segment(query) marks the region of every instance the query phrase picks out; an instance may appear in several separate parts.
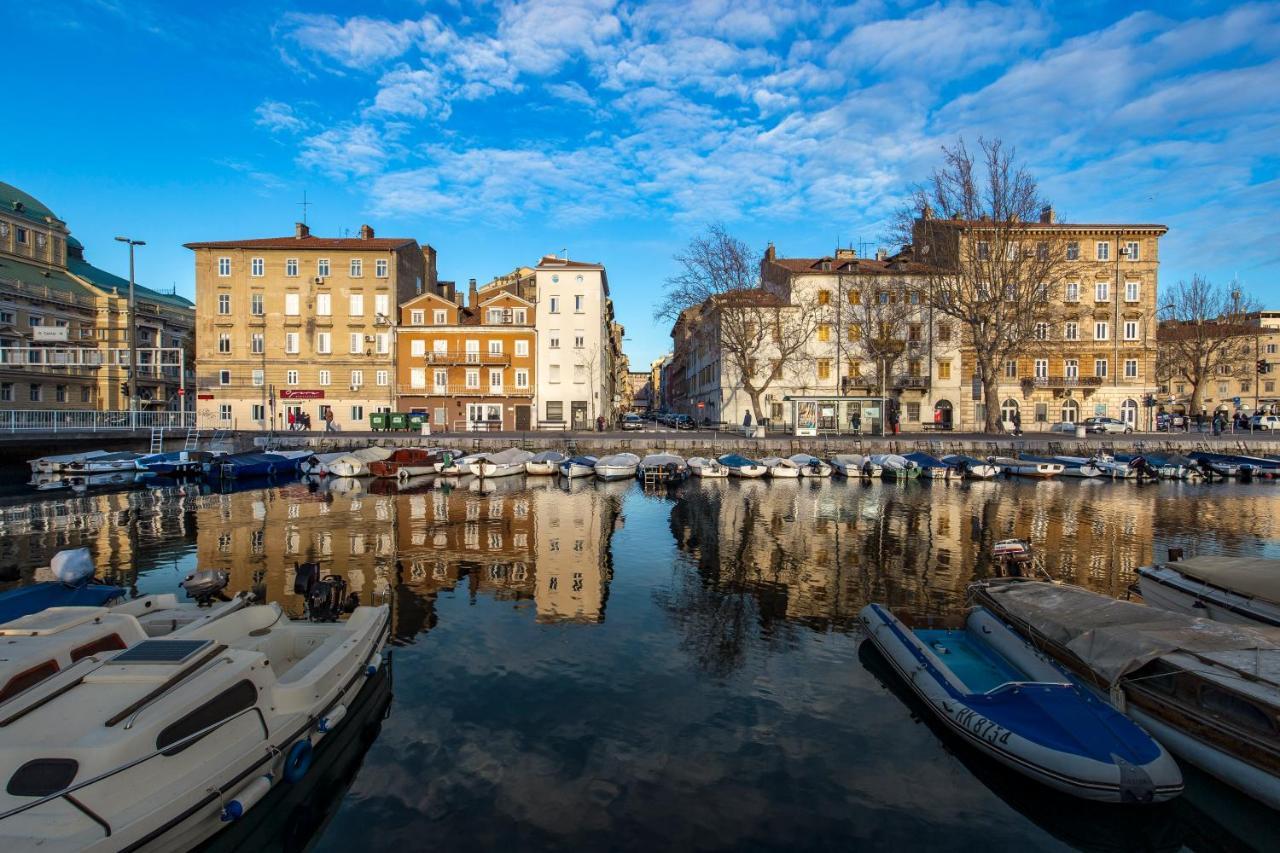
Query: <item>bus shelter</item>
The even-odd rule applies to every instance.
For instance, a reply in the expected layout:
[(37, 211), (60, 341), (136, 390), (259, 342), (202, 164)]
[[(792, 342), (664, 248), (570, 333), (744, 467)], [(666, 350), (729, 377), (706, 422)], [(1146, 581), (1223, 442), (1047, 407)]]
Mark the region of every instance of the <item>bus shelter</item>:
[(831, 395), (827, 396), (787, 396), (783, 400), (790, 402), (794, 435), (799, 436), (815, 436), (821, 434), (839, 434), (883, 436), (886, 432), (887, 397), (860, 397)]

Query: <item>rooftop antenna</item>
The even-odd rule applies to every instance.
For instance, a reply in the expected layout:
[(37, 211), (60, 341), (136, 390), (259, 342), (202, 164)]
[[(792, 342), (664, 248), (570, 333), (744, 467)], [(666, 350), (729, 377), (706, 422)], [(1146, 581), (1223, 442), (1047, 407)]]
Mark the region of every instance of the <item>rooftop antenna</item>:
[(565, 260), (567, 261), (569, 259), (567, 247), (561, 250)]
[(313, 203), (307, 202), (307, 193), (304, 188), (303, 196), (303, 200), (297, 204), (302, 208), (302, 221), (304, 225), (307, 225), (307, 215), (308, 213), (307, 208)]

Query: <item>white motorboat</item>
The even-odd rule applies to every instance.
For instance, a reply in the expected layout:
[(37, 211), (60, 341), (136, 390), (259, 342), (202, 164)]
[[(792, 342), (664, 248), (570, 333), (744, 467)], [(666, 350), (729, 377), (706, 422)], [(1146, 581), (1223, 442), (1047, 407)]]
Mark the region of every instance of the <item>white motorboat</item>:
[(362, 477), (372, 475), (368, 463), (384, 460), (391, 456), (393, 450), (388, 448), (372, 446), (350, 452), (328, 463), (328, 474), (340, 477)]
[(1000, 472), (999, 468), (988, 462), (969, 456), (961, 454), (951, 454), (941, 458), (942, 462), (959, 470), (964, 478), (969, 479), (987, 480), (995, 478)]
[(637, 474), (646, 484), (672, 484), (681, 482), (689, 477), (690, 469), (684, 458), (675, 454), (660, 453), (647, 455), (641, 459)]
[(304, 474), (323, 476), (329, 473), (329, 464), (349, 454), (346, 450), (333, 452), (311, 454), (299, 464), (299, 471)]
[(829, 460), (835, 474), (849, 478), (859, 477), (864, 478), (878, 478), (882, 476), (882, 466), (872, 461), (870, 457), (860, 454), (839, 454), (831, 456)]
[(473, 464), (481, 458), (483, 454), (473, 454), (458, 456), (446, 454), (445, 458), (433, 465), (435, 473), (444, 477), (455, 477), (473, 473), (472, 468)]
[(635, 477), (641, 461), (640, 457), (632, 453), (625, 452), (601, 457), (596, 462), (594, 470), (597, 478), (603, 480), (621, 480)]
[(1138, 568), (1139, 586), (1144, 602), (1156, 607), (1222, 622), (1275, 628), (1280, 627), (1280, 560), (1221, 556), (1202, 556)]
[(1007, 475), (1035, 478), (1049, 478), (1057, 476), (1062, 473), (1064, 466), (1058, 462), (1049, 462), (1034, 460), (1025, 460), (1008, 457), (991, 457), (989, 462), (999, 468), (1001, 472)]
[(527, 474), (540, 476), (553, 475), (558, 472), (560, 464), (569, 457), (560, 451), (549, 450), (534, 454), (525, 464), (525, 470)]
[(597, 462), (596, 456), (574, 456), (565, 460), (560, 464), (559, 471), (562, 476), (571, 479), (590, 477), (594, 475)]
[(873, 454), (868, 458), (882, 469), (882, 476), (886, 479), (904, 479), (918, 477), (921, 473), (919, 464), (897, 454)]
[(33, 847), (49, 850), (193, 849), (250, 810), (277, 786), (301, 781), (307, 773), (315, 746), (341, 729), (346, 713), (366, 682), (380, 670), (389, 622), (389, 607), (358, 607), (345, 622), (291, 622), (277, 604), (248, 607), (182, 633), (181, 638), (146, 639), (123, 651), (86, 657), (78, 671), (63, 672), (5, 706), (5, 738), (0, 743), (0, 773), (9, 781), (0, 799), (0, 837), (8, 850)]
[(756, 478), (763, 477), (768, 470), (760, 463), (737, 454), (727, 454), (719, 457), (718, 462), (728, 468), (730, 475), (741, 478)]
[(779, 457), (765, 457), (759, 461), (766, 469), (767, 477), (774, 478), (798, 479), (800, 475), (799, 466), (789, 458)]
[(71, 464), (85, 461), (106, 455), (109, 451), (99, 450), (85, 452), (46, 456), (28, 461), (33, 474), (52, 474), (62, 472)]
[(1056, 456), (1049, 458), (1024, 455), (1018, 457), (1023, 461), (1033, 461), (1059, 464), (1063, 466), (1060, 476), (1081, 479), (1096, 479), (1104, 477), (1104, 470), (1095, 464), (1092, 458), (1068, 457)]
[[(1115, 479), (1136, 479), (1138, 475), (1138, 468), (1104, 455), (1098, 455), (1092, 457), (1054, 456), (1052, 461), (1062, 464), (1065, 469), (1060, 473), (1064, 476), (1099, 476)], [(1079, 473), (1074, 473), (1067, 469), (1080, 469)], [(1090, 469), (1097, 472), (1096, 475), (1089, 473)]]
[(533, 453), (517, 448), (512, 448), (492, 454), (484, 454), (472, 463), (472, 473), (483, 478), (505, 477), (525, 473), (527, 462), (533, 457)]
[(688, 466), (692, 475), (703, 478), (726, 478), (730, 475), (728, 468), (715, 459), (704, 457), (689, 457)]
[(111, 452), (67, 463), (63, 470), (66, 474), (83, 475), (90, 475), (139, 470), (138, 461), (146, 454), (131, 452)]
[(796, 464), (802, 477), (830, 477), (832, 473), (832, 466), (824, 462), (818, 457), (802, 453), (790, 456), (790, 460)]

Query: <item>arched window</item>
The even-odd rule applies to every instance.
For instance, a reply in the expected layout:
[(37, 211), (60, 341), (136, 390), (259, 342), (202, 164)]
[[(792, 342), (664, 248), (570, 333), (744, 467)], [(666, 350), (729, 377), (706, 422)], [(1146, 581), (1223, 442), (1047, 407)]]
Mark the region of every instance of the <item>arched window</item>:
[(1012, 421), (1019, 410), (1019, 404), (1015, 399), (1009, 398), (1004, 401), (1001, 406), (1001, 419), (1004, 421)]
[(1121, 406), (1121, 419), (1127, 424), (1132, 427), (1136, 427), (1137, 421), (1138, 403), (1132, 399), (1126, 399)]
[(943, 429), (951, 429), (953, 425), (953, 408), (951, 403), (947, 400), (943, 399), (936, 402), (934, 409), (934, 422), (937, 427)]
[(1078, 402), (1071, 399), (1063, 401), (1061, 412), (1062, 422), (1077, 423), (1079, 420), (1079, 414), (1080, 408)]

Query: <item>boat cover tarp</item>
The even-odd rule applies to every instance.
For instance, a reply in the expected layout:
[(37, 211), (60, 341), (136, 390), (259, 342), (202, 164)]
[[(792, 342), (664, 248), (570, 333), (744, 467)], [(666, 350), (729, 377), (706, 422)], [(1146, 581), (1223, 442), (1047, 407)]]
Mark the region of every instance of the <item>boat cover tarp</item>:
[(509, 448), (509, 449), (490, 454), (485, 454), (482, 456), (483, 460), (497, 465), (522, 464), (534, 458), (534, 453), (517, 448)]
[(1164, 565), (1164, 568), (1179, 572), (1191, 578), (1244, 595), (1280, 604), (1280, 560), (1269, 559), (1215, 556), (1199, 556)]
[(685, 460), (681, 457), (673, 454), (660, 453), (645, 456), (641, 461), (642, 467), (660, 467), (668, 465), (672, 465), (681, 466), (685, 464)]
[(1280, 629), (1246, 627), (1186, 616), (1142, 604), (1114, 599), (1079, 587), (1034, 581), (990, 585), (985, 591), (1007, 615), (1024, 622), (1051, 641), (1063, 646), (1110, 684), (1161, 656), (1182, 652), (1237, 670), (1253, 673), (1261, 680), (1280, 682)]
[(357, 450), (353, 451), (348, 454), (365, 463), (384, 460), (390, 457), (394, 451), (390, 448), (375, 446), (370, 446)]
[(559, 451), (551, 450), (547, 450), (534, 454), (528, 461), (539, 463), (549, 462), (558, 464), (567, 458), (566, 454)]
[(632, 453), (624, 452), (599, 458), (596, 462), (596, 467), (623, 467), (638, 466), (641, 462), (640, 457)]

